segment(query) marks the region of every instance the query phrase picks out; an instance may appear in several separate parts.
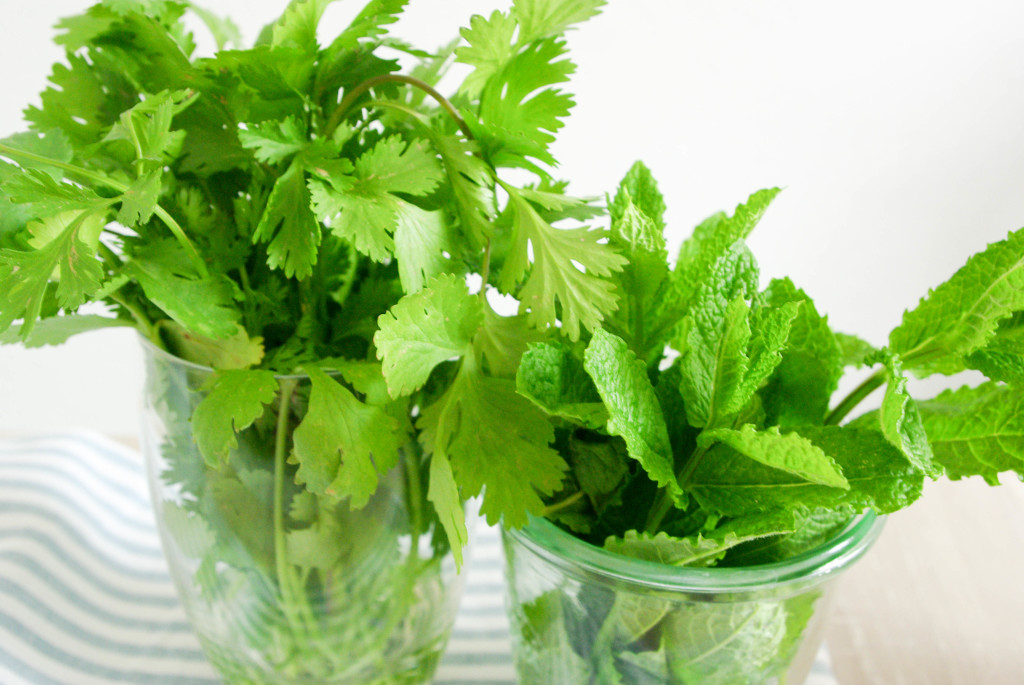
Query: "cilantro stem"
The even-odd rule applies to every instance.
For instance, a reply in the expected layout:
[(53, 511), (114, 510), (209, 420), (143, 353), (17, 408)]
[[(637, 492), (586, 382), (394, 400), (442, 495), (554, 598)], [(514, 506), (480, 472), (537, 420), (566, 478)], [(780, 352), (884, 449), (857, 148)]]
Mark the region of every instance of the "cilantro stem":
[(422, 504), (423, 496), (423, 486), (420, 472), (421, 464), (421, 450), (417, 441), (413, 440), (405, 451), (403, 459), (406, 475), (407, 506), (409, 510), (411, 519), (412, 537), (410, 548), (410, 555), (417, 558), (419, 554), (419, 539), (424, 529), (424, 521)]
[(828, 415), (825, 420), (825, 425), (838, 425), (856, 406), (885, 382), (886, 373), (884, 368), (880, 368), (871, 376), (866, 379), (841, 401)]
[[(57, 168), (79, 177), (109, 188), (123, 195), (130, 191), (130, 186), (110, 178), (104, 175), (84, 168), (14, 148), (0, 143), (0, 155), (7, 156), (16, 160), (20, 159)], [(157, 204), (153, 212), (163, 222), (186, 251), (190, 259), (200, 275), (204, 277), (208, 275), (206, 264), (180, 225), (164, 208)]]
[(355, 104), (357, 99), (363, 94), (375, 87), (387, 83), (398, 83), (412, 86), (424, 92), (436, 101), (455, 122), (466, 137), (472, 140), (473, 136), (468, 126), (455, 107), (447, 98), (426, 82), (414, 77), (398, 74), (385, 74), (367, 80), (355, 86), (347, 92), (331, 116), (325, 129), (325, 137), (330, 138)]
[(582, 490), (578, 490), (578, 491), (560, 501), (547, 506), (542, 510), (541, 515), (543, 517), (548, 517), (552, 514), (567, 508), (578, 502), (585, 496), (585, 492)]

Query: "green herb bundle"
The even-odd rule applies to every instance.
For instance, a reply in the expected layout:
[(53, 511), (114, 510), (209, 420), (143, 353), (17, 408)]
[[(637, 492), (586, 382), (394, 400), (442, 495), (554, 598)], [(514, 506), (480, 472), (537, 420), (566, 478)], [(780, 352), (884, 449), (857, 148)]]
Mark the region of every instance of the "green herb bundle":
[[(549, 416), (555, 427), (554, 442), (571, 466), (561, 491), (547, 500), (545, 516), (584, 540), (615, 553), (668, 566), (747, 567), (784, 561), (827, 544), (865, 510), (888, 515), (921, 496), (925, 478), (981, 476), (994, 485), (1002, 472), (1024, 473), (1024, 229), (974, 256), (946, 282), (929, 292), (892, 333), (887, 346), (877, 349), (855, 336), (834, 332), (811, 298), (788, 279), (773, 279), (763, 289), (757, 264), (745, 241), (779, 190), (757, 191), (730, 216), (716, 213), (698, 226), (670, 265), (663, 232), (665, 203), (650, 172), (638, 162), (608, 204), (611, 221), (610, 245), (629, 260), (613, 277), (621, 303), (599, 328), (578, 341), (547, 341), (532, 345), (521, 359), (516, 388)], [(535, 683), (556, 672), (559, 683), (788, 683), (822, 591), (796, 588), (730, 602), (727, 596), (689, 600), (684, 596), (574, 585), (576, 578), (555, 582), (530, 567), (537, 562), (514, 545), (508, 549), (513, 592), (526, 595), (513, 601), (520, 678)], [(988, 380), (919, 402), (908, 393), (908, 376), (952, 375), (967, 370), (981, 371)], [(852, 370), (865, 378), (847, 397), (833, 401), (843, 374)], [(846, 421), (869, 395), (884, 387), (880, 407)]]
[[(0, 329), (30, 345), (57, 343), (86, 329), (132, 324), (159, 347), (219, 372), (191, 427), (209, 466), (227, 465), (237, 432), (262, 416), (276, 374), (310, 372), (315, 390), (310, 419), (296, 429), (295, 475), (314, 495), (364, 504), (410, 438), (422, 445), (429, 498), (457, 551), (467, 540), (461, 502), (486, 490), (482, 507), (489, 520), (519, 525), (544, 509), (541, 497), (559, 489), (567, 465), (551, 445), (552, 429), (544, 415), (515, 391), (514, 374), (523, 350), (555, 327), (571, 341), (598, 327), (620, 300), (609, 277), (626, 263), (599, 231), (584, 224), (600, 210), (565, 194), (565, 184), (553, 178), (550, 145), (574, 102), (561, 86), (574, 71), (562, 33), (599, 11), (601, 0), (562, 2), (518, 0), (508, 12), (473, 17), (461, 40), (425, 51), (387, 34), (407, 0), (374, 0), (331, 43), (319, 44), (316, 29), (331, 0), (297, 0), (247, 49), (226, 49), (234, 26), (187, 2), (104, 2), (58, 24), (67, 62), (56, 65), (40, 104), (25, 110), (31, 131), (0, 141), (0, 253)], [(197, 58), (182, 16), (191, 11), (206, 23), (223, 47), (213, 58)], [(347, 376), (315, 373), (352, 368), (387, 380), (388, 394), (372, 398)], [(434, 88), (455, 61), (469, 73), (448, 98)], [(522, 304), (518, 316), (499, 316), (487, 301), (493, 292), (514, 296)], [(337, 411), (354, 412), (360, 419), (348, 433), (332, 429)], [(77, 314), (87, 302), (105, 302), (113, 316)]]

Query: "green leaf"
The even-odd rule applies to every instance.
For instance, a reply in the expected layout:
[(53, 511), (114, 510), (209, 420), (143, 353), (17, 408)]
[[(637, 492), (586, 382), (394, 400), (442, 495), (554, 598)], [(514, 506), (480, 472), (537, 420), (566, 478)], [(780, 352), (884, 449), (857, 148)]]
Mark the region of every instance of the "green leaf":
[(530, 327), (525, 316), (500, 316), (489, 307), (484, 307), (484, 322), (474, 340), (475, 349), (485, 363), (490, 375), (503, 378), (515, 378), (522, 359), (530, 345), (543, 339), (543, 334)]
[(159, 178), (167, 162), (172, 160), (180, 153), (186, 133), (182, 131), (171, 131), (173, 119), (191, 104), (190, 95), (185, 91), (163, 91), (146, 99), (122, 113), (105, 137), (104, 142), (125, 141), (134, 154), (136, 171), (139, 176), (154, 174)]
[(907, 379), (898, 360), (890, 357), (886, 364), (889, 378), (878, 415), (882, 432), (890, 443), (897, 447), (912, 465), (934, 478), (941, 474), (941, 469), (934, 464), (932, 450), (915, 400), (910, 396), (907, 386)]
[(66, 310), (75, 310), (100, 288), (104, 272), (96, 253), (98, 242), (97, 222), (104, 223), (88, 211), (57, 215), (37, 225), (36, 249), (29, 252), (0, 249), (0, 331), (4, 331), (18, 318), (24, 319), (19, 333), (28, 339), (42, 310), (42, 304), (52, 277), (57, 280), (56, 297), (58, 305)]
[(509, 192), (514, 214), (513, 245), (502, 271), (499, 287), (508, 293), (526, 273), (529, 266), (529, 255), (532, 247), (533, 264), (526, 281), (519, 291), (518, 296), (532, 326), (542, 329), (555, 326), (560, 307), (562, 333), (574, 341), (579, 339), (581, 326), (593, 331), (617, 304), (614, 285), (604, 278), (621, 269), (627, 260), (600, 242), (604, 234), (586, 228), (556, 229), (542, 219), (532, 205), (514, 189), (504, 186)]
[(877, 431), (831, 427), (801, 427), (800, 434), (835, 462), (849, 485), (848, 489), (817, 484), (782, 470), (766, 466), (722, 444), (712, 447), (696, 467), (689, 480), (690, 490), (705, 510), (729, 516), (742, 516), (753, 512), (779, 509), (852, 507), (858, 511), (868, 507), (883, 515), (909, 505), (920, 496), (923, 485), (923, 475), (915, 468)]
[(665, 241), (658, 224), (630, 199), (629, 191), (621, 185), (615, 201), (621, 206), (614, 208), (610, 245), (629, 260), (614, 280), (621, 295), (618, 310), (609, 318), (608, 327), (630, 343), (631, 348), (642, 358), (646, 359), (651, 352), (660, 353), (666, 344), (665, 336), (661, 335), (655, 313), (660, 306), (660, 296), (669, 276)]
[(453, 136), (444, 135), (431, 129), (427, 131), (434, 147), (437, 151), (451, 186), (452, 199), (461, 224), (462, 232), (474, 247), (483, 247), (493, 232), (492, 222), (496, 216), (494, 206), (493, 173), (490, 168), (478, 155), (477, 145)]
[(1024, 320), (1024, 315), (1018, 313), (1003, 321), (992, 340), (983, 348), (969, 355), (966, 359), (968, 367), (982, 372), (991, 380), (1013, 383), (1024, 382)]
[(238, 447), (236, 434), (246, 429), (264, 413), (264, 407), (274, 401), (278, 392), (278, 384), (273, 372), (253, 370), (226, 370), (217, 372), (214, 376), (208, 393), (196, 407), (191, 419), (194, 438), (205, 461), (212, 468), (218, 468), (227, 461), (231, 450)]
[(458, 376), (441, 398), (424, 410), (418, 424), (427, 452), (448, 456), (463, 494), (471, 498), (484, 490), (481, 512), (491, 525), (502, 521), (504, 526), (517, 527), (527, 524), (529, 514), (539, 515), (545, 506), (540, 495), (549, 496), (559, 489), (567, 466), (559, 454), (548, 446), (554, 438), (553, 429), (547, 418), (526, 399), (516, 394), (512, 382), (485, 376), (464, 361)]
[(706, 281), (705, 276), (727, 254), (732, 250), (737, 241), (746, 239), (760, 220), (770, 204), (781, 190), (774, 188), (758, 191), (750, 196), (745, 204), (740, 204), (730, 218), (718, 213), (706, 220), (695, 229), (693, 235), (684, 242), (680, 250), (673, 274), (673, 278), (677, 291), (675, 298), (685, 311)]
[(129, 227), (139, 226), (148, 222), (156, 210), (162, 188), (161, 173), (154, 171), (139, 177), (121, 196), (121, 205), (117, 218), (118, 222)]
[(679, 496), (683, 493), (674, 474), (674, 459), (664, 417), (654, 389), (646, 373), (646, 366), (628, 348), (625, 342), (599, 328), (585, 352), (584, 365), (608, 410), (607, 430), (610, 434), (620, 436), (625, 440), (630, 456), (637, 460), (658, 487), (666, 487), (672, 496)]
[(793, 532), (786, 534), (755, 539), (731, 549), (721, 565), (731, 567), (753, 566), (783, 561), (827, 543), (849, 525), (856, 513), (852, 507), (841, 507), (837, 509), (820, 508), (811, 510), (799, 508), (789, 514), (794, 519)]
[(768, 601), (750, 602), (697, 602), (689, 603), (669, 613), (663, 621), (662, 647), (665, 651), (672, 681), (681, 683), (698, 682), (704, 685), (731, 685), (735, 683), (755, 682), (766, 674), (766, 667), (774, 659), (786, 633), (786, 614), (780, 603)]
[(209, 30), (213, 36), (219, 50), (223, 50), (229, 45), (241, 46), (242, 42), (242, 37), (238, 26), (229, 18), (219, 16), (193, 2), (187, 2), (188, 9), (199, 18)]
[(462, 279), (449, 275), (443, 275), (431, 281), (418, 293), (405, 296), (377, 321), (379, 329), (374, 338), (378, 358), (383, 361), (383, 373), (391, 393), (395, 397), (407, 395), (418, 389), (426, 382), (434, 368), (442, 362), (472, 353), (473, 337), (483, 321), (483, 306), (479, 298), (471, 295)]
[(424, 210), (410, 203), (401, 203), (397, 213), (397, 222), (394, 232), (394, 252), (403, 289), (407, 293), (419, 292), (427, 282), (444, 273), (452, 271), (449, 259), (444, 254), (452, 249), (452, 242), (443, 212), (439, 210), (431, 211)]
[(451, 463), (444, 453), (435, 451), (431, 457), (427, 498), (432, 503), (445, 532), (455, 559), (456, 567), (461, 567), (463, 562), (463, 549), (468, 543), (468, 533), (465, 520), (466, 516), (459, 490), (452, 471)]
[(603, 429), (609, 420), (609, 413), (581, 360), (577, 358), (567, 346), (555, 342), (532, 345), (522, 357), (516, 376), (517, 392), (531, 401), (547, 413), (590, 428)]
[[(66, 134), (58, 129), (40, 133), (35, 131), (20, 133), (0, 139), (0, 143), (20, 151), (28, 152), (40, 157), (66, 164), (71, 162), (74, 152)], [(49, 174), (54, 181), (58, 182), (62, 180), (64, 173), (61, 168), (38, 161), (14, 156), (10, 156), (24, 168), (34, 168)], [(1, 152), (0, 156), (7, 156)]]
[(418, 197), (430, 194), (442, 179), (443, 173), (435, 157), (420, 139), (408, 144), (398, 135), (383, 139), (356, 161), (354, 175), (347, 177), (332, 176), (329, 183), (316, 179), (309, 181), (316, 215), (329, 224), (336, 235), (352, 242), (359, 251), (380, 262), (392, 256), (396, 248), (392, 236), (399, 224), (399, 213), (408, 203), (395, 193)]
[(21, 336), (21, 326), (14, 326), (5, 332), (0, 334), (0, 344), (22, 344), (27, 348), (61, 345), (73, 336), (90, 331), (108, 328), (123, 327), (131, 327), (131, 322), (99, 315), (65, 315), (40, 319), (33, 325), (31, 334), (24, 341)]
[(471, 17), (469, 27), (463, 28), (460, 32), (467, 45), (456, 49), (456, 61), (473, 67), (473, 71), (466, 77), (459, 89), (471, 99), (477, 99), (487, 82), (494, 76), (499, 73), (515, 52), (513, 41), (517, 27), (516, 21), (508, 15), (496, 10), (488, 18), (478, 15)]
[(160, 321), (159, 328), (161, 340), (173, 355), (196, 364), (220, 370), (225, 369), (243, 369), (258, 366), (263, 358), (264, 352), (263, 339), (259, 336), (252, 338), (240, 326), (234, 335), (226, 338), (214, 339), (191, 332), (172, 321)]
[(563, 607), (564, 597), (557, 591), (549, 591), (518, 607), (521, 617), (517, 627), (521, 631), (520, 654), (516, 660), (517, 675), (520, 683), (557, 683), (561, 685), (586, 685), (592, 682), (590, 669), (587, 663), (573, 648)]
[(304, 150), (309, 142), (306, 134), (296, 117), (290, 116), (281, 121), (270, 121), (255, 125), (239, 132), (239, 139), (244, 148), (253, 150), (256, 159), (267, 164), (278, 164)]
[(222, 339), (236, 335), (241, 314), (234, 302), (235, 285), (225, 274), (213, 273), (203, 276), (197, 274), (183, 248), (172, 238), (152, 242), (137, 251), (131, 260), (124, 265), (125, 271), (139, 283), (148, 299), (171, 318), (186, 329), (209, 338)]
[(889, 346), (902, 360), (906, 368), (921, 375), (957, 373), (967, 367), (963, 358), (984, 347), (995, 333), (1001, 321), (1024, 309), (1024, 228), (1012, 233), (1004, 240), (990, 245), (983, 251), (975, 255), (947, 281), (933, 290), (912, 310), (905, 313), (902, 323), (891, 333)]
[(999, 472), (1014, 471), (1024, 478), (1024, 392), (1018, 387), (989, 382), (974, 388), (967, 387), (945, 391), (932, 400), (919, 403), (923, 424), (934, 453), (935, 461), (944, 468), (949, 478), (958, 479), (980, 474), (990, 484), (997, 484)]
[(809, 482), (831, 487), (849, 489), (850, 485), (836, 462), (823, 451), (809, 440), (796, 433), (782, 434), (776, 426), (759, 432), (749, 424), (738, 430), (722, 428), (703, 432), (698, 439), (698, 445), (706, 449), (716, 442), (727, 445), (734, 450), (762, 464), (797, 476)]
[(315, 53), (320, 49), (317, 40), (317, 30), (324, 13), (329, 5), (336, 0), (297, 0), (290, 3), (288, 7), (274, 26), (273, 33), (272, 45), (297, 48), (309, 53)]
[(303, 165), (295, 160), (275, 183), (268, 200), (266, 208), (253, 235), (253, 242), (270, 242), (267, 247), (268, 265), (275, 269), (282, 269), (287, 277), (301, 280), (310, 276), (317, 259), (317, 252), (321, 239), (320, 226), (310, 207), (311, 197), (305, 183)]
[(769, 423), (786, 427), (822, 423), (827, 413), (831, 396), (837, 388), (843, 367), (842, 350), (825, 317), (819, 315), (811, 299), (801, 290), (796, 288), (789, 279), (772, 280), (765, 294), (765, 302), (771, 307), (782, 307), (792, 304), (798, 305), (780, 361), (762, 394)]
[(609, 537), (605, 542), (605, 549), (618, 554), (671, 566), (687, 566), (696, 567), (711, 566), (731, 549), (744, 543), (791, 532), (794, 528), (792, 515), (775, 514), (767, 516), (756, 516), (732, 522), (712, 531), (683, 538), (672, 537), (663, 531), (654, 535), (647, 532), (627, 531), (623, 537)]
[(624, 220), (631, 208), (638, 210), (648, 220), (653, 223), (655, 235), (662, 235), (666, 227), (664, 216), (666, 209), (666, 204), (650, 169), (640, 161), (636, 161), (620, 183), (615, 196), (608, 209), (614, 225)]
[(316, 367), (309, 365), (304, 367), (312, 383), (307, 413), (293, 435), (295, 455), (299, 463), (297, 479), (315, 494), (340, 498), (350, 497), (352, 510), (364, 507), (377, 488), (379, 478), (397, 464), (399, 449), (406, 443), (406, 436), (399, 430), (398, 423), (380, 408), (362, 403), (345, 387)]
[(583, 22), (597, 15), (605, 4), (605, 0), (516, 0), (513, 4), (512, 14), (519, 25), (518, 45), (524, 45), (536, 40), (560, 34), (564, 32), (574, 24)]
[(854, 335), (837, 332), (835, 335), (836, 340), (839, 345), (843, 367), (860, 367), (866, 365), (866, 360), (874, 355), (878, 353), (878, 349), (862, 339)]
[(355, 49), (361, 39), (374, 39), (387, 34), (385, 27), (398, 21), (399, 16), (410, 0), (371, 0), (355, 18), (351, 23), (332, 43), (325, 51), (325, 60), (330, 60)]

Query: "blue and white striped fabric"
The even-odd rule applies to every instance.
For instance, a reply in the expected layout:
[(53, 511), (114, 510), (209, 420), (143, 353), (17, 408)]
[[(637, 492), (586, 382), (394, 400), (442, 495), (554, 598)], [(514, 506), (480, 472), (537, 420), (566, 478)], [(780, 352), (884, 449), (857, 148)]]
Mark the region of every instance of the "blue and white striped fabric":
[[(150, 507), (140, 455), (97, 435), (84, 433), (0, 442), (0, 685), (102, 685), (121, 682), (142, 685), (214, 685), (220, 682), (206, 661), (186, 621), (165, 566)], [(449, 648), (434, 682), (440, 685), (513, 685), (514, 680), (503, 601), (502, 554), (496, 530), (483, 528), (474, 546), (465, 593)], [(807, 685), (835, 685), (826, 663), (820, 659)]]

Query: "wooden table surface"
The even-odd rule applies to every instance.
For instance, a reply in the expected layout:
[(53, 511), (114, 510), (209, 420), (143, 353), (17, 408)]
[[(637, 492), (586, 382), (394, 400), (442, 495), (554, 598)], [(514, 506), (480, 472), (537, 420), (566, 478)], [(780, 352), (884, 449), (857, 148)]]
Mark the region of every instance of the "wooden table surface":
[(883, 534), (872, 550), (842, 578), (827, 636), (834, 669), (841, 685), (1024, 685), (1024, 483), (1005, 477), (1003, 486), (991, 488), (978, 478), (953, 483), (943, 480), (928, 484), (923, 498), (909, 508), (890, 516)]

